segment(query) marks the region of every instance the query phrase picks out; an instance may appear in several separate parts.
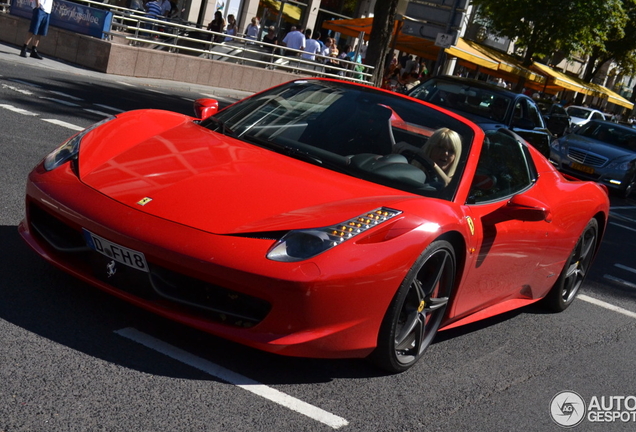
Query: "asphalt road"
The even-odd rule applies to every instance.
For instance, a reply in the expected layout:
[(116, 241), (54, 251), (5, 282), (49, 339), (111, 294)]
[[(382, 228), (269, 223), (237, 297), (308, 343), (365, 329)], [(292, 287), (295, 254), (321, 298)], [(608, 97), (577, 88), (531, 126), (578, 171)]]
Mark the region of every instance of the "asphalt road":
[[(111, 297), (53, 268), (30, 251), (17, 234), (17, 225), (23, 216), (23, 192), (26, 175), (42, 157), (77, 130), (118, 111), (151, 107), (191, 113), (193, 100), (204, 95), (215, 95), (228, 104), (235, 92), (174, 83), (108, 76), (82, 70), (46, 59), (42, 62), (19, 58), (17, 48), (0, 44), (0, 181), (3, 185), (0, 200), (0, 432), (29, 431), (265, 431), (540, 431), (561, 430), (549, 415), (553, 397), (566, 389), (578, 393), (587, 405), (602, 400), (608, 412), (624, 416), (600, 423), (594, 409), (576, 429), (594, 431), (632, 431), (636, 429), (636, 318), (636, 259), (632, 246), (636, 240), (636, 201), (613, 199), (611, 221), (599, 255), (579, 299), (563, 314), (550, 314), (535, 305), (472, 325), (440, 333), (423, 360), (404, 374), (387, 376), (362, 360), (321, 360), (286, 358), (249, 349), (159, 318)], [(575, 399), (560, 399), (559, 407), (581, 410)]]

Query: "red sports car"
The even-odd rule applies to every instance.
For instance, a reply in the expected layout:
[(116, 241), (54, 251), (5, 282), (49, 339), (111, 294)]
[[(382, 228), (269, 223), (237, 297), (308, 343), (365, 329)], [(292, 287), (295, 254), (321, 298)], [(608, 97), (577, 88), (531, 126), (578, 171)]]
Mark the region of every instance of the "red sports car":
[(484, 130), (460, 116), (418, 100), (371, 87), (323, 79), (303, 79), (275, 87), (220, 110), (214, 100), (204, 99), (195, 102), (196, 118), (168, 111), (138, 110), (108, 118), (68, 139), (29, 174), (26, 197), (26, 217), (18, 229), (28, 244), (42, 257), (77, 277), (120, 298), (171, 319), (264, 351), (303, 357), (369, 357), (391, 373), (408, 369), (420, 358), (438, 331), (465, 324), (542, 300), (553, 310), (562, 311), (572, 302), (590, 266), (607, 223), (609, 208), (607, 190), (596, 183), (566, 180), (544, 157), (509, 130)]

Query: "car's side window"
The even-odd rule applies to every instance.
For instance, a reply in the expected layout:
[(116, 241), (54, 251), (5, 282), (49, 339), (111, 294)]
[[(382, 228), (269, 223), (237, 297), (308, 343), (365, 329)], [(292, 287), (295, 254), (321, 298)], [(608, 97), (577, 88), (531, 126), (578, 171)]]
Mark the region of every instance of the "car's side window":
[(600, 113), (594, 112), (592, 116), (592, 119), (605, 120), (604, 115), (603, 117)]
[(540, 112), (539, 111), (536, 106), (530, 103), (528, 103), (528, 114), (529, 118), (533, 121), (535, 129), (536, 128), (543, 128), (544, 126), (542, 121)]
[(508, 197), (523, 190), (533, 184), (536, 178), (534, 167), (528, 153), (522, 144), (507, 133), (498, 131), (488, 132), (485, 139), (480, 156), (475, 176), (474, 176), (469, 197), (469, 203), (478, 203), (497, 200)]

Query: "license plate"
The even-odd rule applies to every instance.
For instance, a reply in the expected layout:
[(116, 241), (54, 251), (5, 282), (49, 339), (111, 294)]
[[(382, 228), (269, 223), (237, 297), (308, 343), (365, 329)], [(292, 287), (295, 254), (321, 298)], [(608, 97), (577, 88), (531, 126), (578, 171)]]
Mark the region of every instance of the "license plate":
[(584, 172), (588, 174), (594, 174), (594, 168), (581, 164), (574, 162), (572, 162), (571, 166), (572, 168), (582, 172)]
[(149, 268), (143, 253), (122, 246), (105, 239), (84, 229), (84, 236), (89, 247), (97, 252), (104, 255), (117, 262), (145, 272), (149, 272)]

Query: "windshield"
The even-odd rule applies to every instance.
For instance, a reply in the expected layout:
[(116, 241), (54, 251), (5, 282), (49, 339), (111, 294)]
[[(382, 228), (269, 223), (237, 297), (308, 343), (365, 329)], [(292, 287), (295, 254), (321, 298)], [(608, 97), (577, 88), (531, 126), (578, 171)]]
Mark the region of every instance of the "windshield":
[(592, 111), (584, 108), (574, 107), (568, 107), (567, 110), (568, 114), (573, 117), (586, 119), (591, 115)]
[(581, 127), (576, 133), (579, 135), (587, 137), (631, 151), (636, 151), (636, 131), (629, 128), (625, 128), (611, 123), (600, 123), (592, 121)]
[[(300, 80), (274, 88), (233, 105), (202, 123), (203, 126), (241, 140), (273, 150), (304, 161), (360, 178), (414, 193), (452, 199), (473, 139), (473, 130), (464, 123), (427, 106), (394, 94), (370, 88), (330, 80)], [(449, 128), (460, 137), (452, 182), (444, 182), (411, 163), (414, 155), (421, 151), (433, 133), (440, 128)]]
[(458, 82), (458, 83), (432, 79), (415, 88), (409, 95), (416, 98), (441, 106), (451, 109), (499, 121), (504, 121), (512, 103), (512, 98), (504, 94), (485, 88), (471, 86), (469, 83)]

